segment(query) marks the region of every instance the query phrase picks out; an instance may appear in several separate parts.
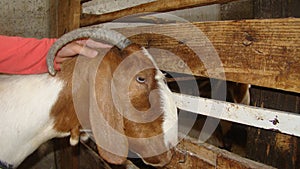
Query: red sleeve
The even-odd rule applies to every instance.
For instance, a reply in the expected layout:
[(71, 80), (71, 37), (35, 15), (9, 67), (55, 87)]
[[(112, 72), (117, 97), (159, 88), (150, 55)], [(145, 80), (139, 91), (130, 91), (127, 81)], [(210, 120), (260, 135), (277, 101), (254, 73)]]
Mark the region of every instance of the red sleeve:
[(15, 74), (34, 74), (43, 73), (47, 72), (46, 57), (47, 53), (51, 46), (57, 39), (48, 39), (46, 38), (42, 39), (28, 38), (16, 37), (4, 36), (0, 35), (0, 73)]

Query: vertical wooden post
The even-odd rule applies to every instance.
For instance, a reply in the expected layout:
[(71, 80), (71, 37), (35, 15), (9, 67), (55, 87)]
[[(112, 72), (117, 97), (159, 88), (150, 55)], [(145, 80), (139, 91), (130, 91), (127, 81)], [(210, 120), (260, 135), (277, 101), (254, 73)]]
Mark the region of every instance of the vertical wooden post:
[[(81, 0), (50, 0), (50, 33), (49, 37), (56, 38), (60, 37), (64, 34), (73, 30), (79, 28), (81, 11)], [(62, 169), (79, 169), (79, 146), (71, 147), (69, 143), (68, 138), (65, 139), (57, 139), (54, 143), (55, 148), (57, 151), (57, 157), (56, 161), (58, 162), (58, 167)]]
[(80, 22), (81, 10), (82, 12), (81, 7), (81, 0), (69, 0), (69, 20), (70, 18), (69, 23), (69, 28), (68, 32), (69, 31), (76, 29), (80, 27)]
[(81, 4), (80, 0), (51, 0), (50, 3), (50, 37), (54, 37), (56, 38), (72, 30), (79, 28), (81, 11)]
[(59, 36), (57, 34), (58, 30), (57, 32), (58, 19), (57, 21), (58, 15), (58, 5), (57, 0), (49, 0), (49, 16), (50, 20), (49, 23), (49, 27), (50, 31), (49, 32), (49, 37), (51, 38), (55, 38)]

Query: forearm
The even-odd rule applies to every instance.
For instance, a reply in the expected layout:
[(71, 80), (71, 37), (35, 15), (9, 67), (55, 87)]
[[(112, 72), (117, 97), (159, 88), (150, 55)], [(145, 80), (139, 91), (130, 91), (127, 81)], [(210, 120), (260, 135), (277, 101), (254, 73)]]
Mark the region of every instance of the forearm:
[(14, 37), (4, 36), (0, 35), (0, 73), (15, 74), (34, 74), (43, 73), (47, 72), (46, 57), (47, 53), (51, 46), (57, 39), (40, 39), (30, 38)]

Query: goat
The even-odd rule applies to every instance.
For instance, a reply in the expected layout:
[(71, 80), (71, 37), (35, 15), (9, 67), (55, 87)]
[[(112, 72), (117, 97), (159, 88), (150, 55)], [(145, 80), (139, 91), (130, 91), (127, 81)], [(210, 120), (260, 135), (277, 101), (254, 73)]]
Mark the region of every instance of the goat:
[[(0, 128), (0, 161), (3, 166), (9, 168), (17, 167), (23, 160), (43, 143), (52, 138), (70, 136), (70, 144), (77, 145), (80, 136), (81, 122), (86, 126), (91, 127), (97, 146), (99, 155), (111, 164), (123, 164), (127, 157), (129, 149), (139, 155), (145, 163), (155, 166), (164, 166), (172, 159), (172, 148), (177, 142), (177, 111), (169, 89), (164, 82), (164, 76), (155, 63), (152, 57), (145, 48), (133, 43), (116, 32), (109, 30), (90, 28), (82, 28), (66, 34), (57, 40), (48, 53), (47, 62), (50, 74), (26, 75), (0, 75), (0, 113), (1, 117)], [(59, 49), (69, 42), (81, 38), (91, 38), (116, 45), (103, 57), (99, 56), (94, 59), (79, 57), (64, 62), (60, 71), (56, 73), (53, 64), (55, 55)], [(82, 59), (82, 65), (77, 63), (78, 59)]]

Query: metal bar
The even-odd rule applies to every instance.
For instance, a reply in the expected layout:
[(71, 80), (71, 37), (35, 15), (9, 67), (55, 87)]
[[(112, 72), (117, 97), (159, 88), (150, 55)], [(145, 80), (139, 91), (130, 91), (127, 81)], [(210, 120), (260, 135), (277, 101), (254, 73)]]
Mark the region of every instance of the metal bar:
[(260, 128), (267, 129), (275, 130), (284, 133), (300, 137), (300, 115), (295, 114), (288, 112), (255, 107), (220, 101), (187, 95), (175, 93), (173, 93), (173, 97), (175, 101), (178, 108), (184, 110), (199, 114), (216, 118), (229, 121), (243, 124)]

